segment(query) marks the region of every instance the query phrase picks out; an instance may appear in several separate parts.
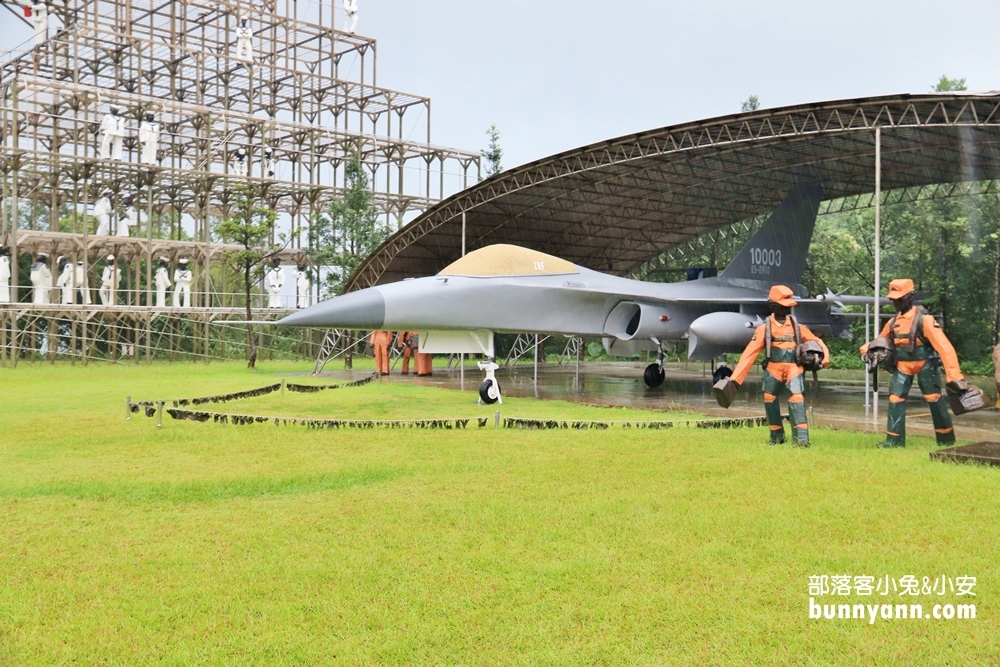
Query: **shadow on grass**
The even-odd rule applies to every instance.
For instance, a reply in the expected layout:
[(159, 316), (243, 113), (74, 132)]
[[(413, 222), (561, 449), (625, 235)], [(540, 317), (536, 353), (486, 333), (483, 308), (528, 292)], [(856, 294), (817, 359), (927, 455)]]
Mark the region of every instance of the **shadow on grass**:
[(272, 478), (242, 479), (197, 482), (169, 483), (61, 482), (31, 486), (18, 489), (0, 488), (0, 497), (29, 498), (59, 496), (82, 500), (113, 501), (138, 503), (157, 502), (183, 503), (188, 502), (205, 502), (238, 498), (261, 498), (307, 494), (328, 491), (335, 491), (387, 481), (405, 474), (403, 470), (383, 469), (360, 470), (276, 479)]

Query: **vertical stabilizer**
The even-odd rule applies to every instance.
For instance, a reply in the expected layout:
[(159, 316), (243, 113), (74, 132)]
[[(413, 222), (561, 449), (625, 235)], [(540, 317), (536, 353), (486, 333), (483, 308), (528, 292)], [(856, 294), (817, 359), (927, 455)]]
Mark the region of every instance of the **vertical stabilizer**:
[(802, 277), (820, 203), (823, 197), (822, 188), (815, 185), (799, 184), (792, 188), (789, 193), (720, 276), (720, 278), (734, 280), (761, 280), (776, 283), (799, 284)]

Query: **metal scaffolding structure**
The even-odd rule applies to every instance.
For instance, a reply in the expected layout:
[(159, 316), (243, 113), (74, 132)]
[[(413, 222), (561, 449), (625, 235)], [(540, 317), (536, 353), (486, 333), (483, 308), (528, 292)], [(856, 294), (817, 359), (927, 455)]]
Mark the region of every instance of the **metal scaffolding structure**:
[[(321, 0), (317, 23), (299, 19), (295, 0), (183, 0), (169, 3), (152, 0), (49, 0), (49, 31), (0, 60), (0, 198), (0, 245), (11, 248), (12, 304), (0, 304), (5, 359), (38, 352), (17, 333), (39, 326), (30, 319), (69, 321), (82, 330), (96, 318), (133, 326), (129, 340), (146, 340), (147, 357), (155, 355), (150, 322), (179, 317), (206, 322), (245, 317), (245, 298), (233, 294), (221, 262), (226, 251), (239, 249), (213, 234), (214, 222), (230, 216), (242, 191), (276, 211), (287, 244), (277, 256), (285, 263), (307, 263), (309, 220), (344, 193), (347, 161), (358, 156), (372, 186), (375, 207), (397, 229), (446, 196), (478, 176), (480, 154), (431, 144), (430, 99), (377, 86), (376, 40), (337, 30), (334, 0)], [(91, 290), (97, 285), (97, 261), (111, 255), (121, 271), (121, 287), (112, 309), (80, 304), (41, 307), (18, 301), (29, 297), (23, 259), (45, 252), (53, 275), (58, 256), (85, 263)], [(153, 263), (160, 257), (191, 260), (193, 313), (153, 308)], [(126, 236), (97, 235), (95, 203), (104, 192), (120, 228), (130, 205), (133, 227)], [(124, 121), (120, 160), (108, 155), (105, 120), (115, 107)], [(157, 140), (151, 154), (140, 135), (144, 121), (157, 127)], [(257, 320), (278, 314), (253, 303)], [(84, 359), (100, 346), (73, 347)], [(207, 357), (219, 346), (201, 345)], [(415, 122), (424, 136), (413, 141)]]

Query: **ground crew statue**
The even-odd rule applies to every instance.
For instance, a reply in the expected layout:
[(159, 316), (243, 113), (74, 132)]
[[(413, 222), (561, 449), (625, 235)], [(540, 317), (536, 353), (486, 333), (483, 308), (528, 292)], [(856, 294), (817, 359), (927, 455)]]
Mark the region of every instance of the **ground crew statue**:
[(160, 257), (158, 267), (155, 274), (154, 279), (156, 289), (155, 308), (166, 308), (166, 291), (172, 284), (169, 277), (169, 265), (168, 260), (164, 257)]
[(38, 253), (35, 263), (31, 266), (30, 273), (30, 278), (33, 288), (33, 305), (48, 305), (50, 302), (50, 291), (52, 287), (52, 275), (48, 265), (48, 255), (44, 253)]
[(130, 194), (123, 197), (122, 203), (125, 207), (124, 215), (119, 218), (117, 228), (117, 236), (126, 238), (130, 236), (130, 228), (138, 226), (138, 215), (136, 207), (134, 205), (134, 197)]
[(138, 136), (141, 146), (140, 162), (146, 164), (155, 164), (157, 153), (160, 134), (160, 128), (159, 124), (155, 122), (155, 117), (153, 113), (146, 113), (145, 118), (140, 125)]
[(91, 297), (88, 284), (86, 268), (83, 261), (79, 259), (74, 270), (74, 282), (76, 287), (80, 292), (82, 305), (91, 305)]
[(126, 120), (121, 114), (120, 108), (116, 106), (110, 106), (110, 112), (103, 117), (100, 129), (103, 135), (100, 151), (100, 158), (122, 160), (122, 147), (126, 129)]
[(173, 294), (172, 307), (188, 309), (191, 308), (191, 284), (193, 280), (193, 273), (188, 267), (188, 259), (182, 258), (178, 260), (178, 266), (175, 270), (173, 278), (175, 283), (175, 288)]
[(309, 271), (304, 265), (297, 265), (291, 274), (296, 278), (297, 300), (297, 308), (302, 309), (310, 306), (311, 286), (311, 281)]
[(938, 446), (945, 446), (955, 442), (953, 426), (942, 391), (939, 368), (943, 365), (949, 389), (957, 393), (967, 392), (970, 388), (964, 379), (955, 350), (933, 317), (925, 312), (921, 306), (914, 306), (914, 282), (908, 278), (890, 281), (888, 297), (898, 313), (883, 327), (879, 337), (861, 348), (862, 357), (872, 369), (882, 361), (894, 368), (889, 385), (889, 400), (886, 439), (879, 447), (905, 447), (905, 433), (906, 400), (915, 377), (930, 409)]
[(48, 11), (46, 3), (42, 0), (32, 0), (30, 8), (33, 25), (35, 33), (35, 45), (43, 44), (47, 39), (48, 23)]
[(233, 167), (234, 172), (237, 176), (246, 177), (248, 173), (248, 152), (246, 148), (241, 146), (234, 154)]
[(236, 31), (237, 38), (236, 59), (252, 62), (255, 60), (254, 51), (252, 43), (253, 33), (251, 29), (248, 25), (247, 19), (241, 17), (240, 24)]
[[(1000, 343), (993, 349), (992, 358), (995, 370), (995, 381), (997, 392), (997, 396), (1000, 397)], [(2, 299), (2, 280), (0, 280), (0, 299)], [(0, 279), (2, 279), (2, 269), (0, 269)]]
[(280, 297), (280, 293), (285, 281), (285, 274), (279, 259), (274, 258), (272, 267), (269, 268), (266, 275), (266, 284), (268, 292), (268, 309), (279, 309), (282, 307)]
[(104, 189), (101, 193), (100, 197), (94, 205), (93, 210), (93, 214), (99, 223), (96, 231), (96, 235), (103, 236), (111, 235), (111, 214), (113, 209), (110, 198), (112, 192), (108, 189)]
[(0, 247), (0, 303), (11, 303), (11, 298), (10, 283), (11, 277), (10, 250), (6, 247)]
[(396, 346), (402, 350), (402, 375), (408, 375), (409, 371), (409, 364), (411, 356), (413, 352), (414, 333), (406, 331), (400, 331), (397, 336), (396, 341)]
[(765, 322), (757, 327), (750, 342), (744, 351), (731, 377), (722, 379), (721, 383), (733, 383), (737, 389), (742, 384), (762, 350), (766, 353), (762, 384), (765, 412), (769, 427), (771, 445), (785, 442), (785, 434), (777, 395), (782, 387), (789, 389), (788, 407), (794, 435), (794, 445), (809, 446), (808, 422), (803, 393), (805, 388), (804, 370), (816, 370), (829, 364), (829, 352), (824, 342), (791, 315), (791, 309), (797, 304), (791, 289), (783, 285), (775, 285), (768, 292), (768, 305), (772, 314)]
[(118, 270), (115, 264), (115, 255), (108, 255), (106, 259), (107, 263), (102, 273), (102, 282), (99, 291), (99, 296), (103, 305), (114, 305), (114, 301), (118, 285)]
[(345, 13), (344, 20), (344, 32), (352, 34), (356, 31), (358, 23), (358, 0), (344, 0), (344, 9)]
[(264, 157), (262, 161), (262, 178), (275, 179), (275, 160), (273, 150), (267, 147), (264, 152)]
[(74, 304), (74, 294), (75, 290), (74, 285), (74, 264), (68, 259), (63, 257), (59, 257), (57, 263), (61, 270), (60, 274), (57, 280), (57, 286), (61, 291), (61, 303), (64, 305), (70, 305)]
[(389, 350), (392, 340), (392, 335), (390, 331), (373, 331), (370, 336), (370, 343), (373, 347), (377, 372), (381, 375), (388, 375), (390, 370), (389, 359)]

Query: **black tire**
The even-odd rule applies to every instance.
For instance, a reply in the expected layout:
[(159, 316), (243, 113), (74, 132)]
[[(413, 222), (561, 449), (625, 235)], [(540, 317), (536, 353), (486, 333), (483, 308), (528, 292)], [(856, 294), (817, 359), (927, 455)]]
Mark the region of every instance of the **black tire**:
[(491, 387), (491, 382), (488, 378), (481, 383), (479, 390), (479, 394), (482, 401), (486, 404), (492, 404), (497, 402), (500, 392), (500, 384), (495, 380), (491, 381), (496, 384), (496, 388), (497, 398), (491, 397), (489, 391)]
[(726, 366), (722, 366), (713, 371), (713, 384), (714, 384), (727, 377), (731, 377), (733, 374), (733, 370)]
[(653, 363), (645, 368), (643, 379), (646, 385), (651, 388), (655, 388), (661, 386), (665, 379), (665, 373), (658, 363)]

